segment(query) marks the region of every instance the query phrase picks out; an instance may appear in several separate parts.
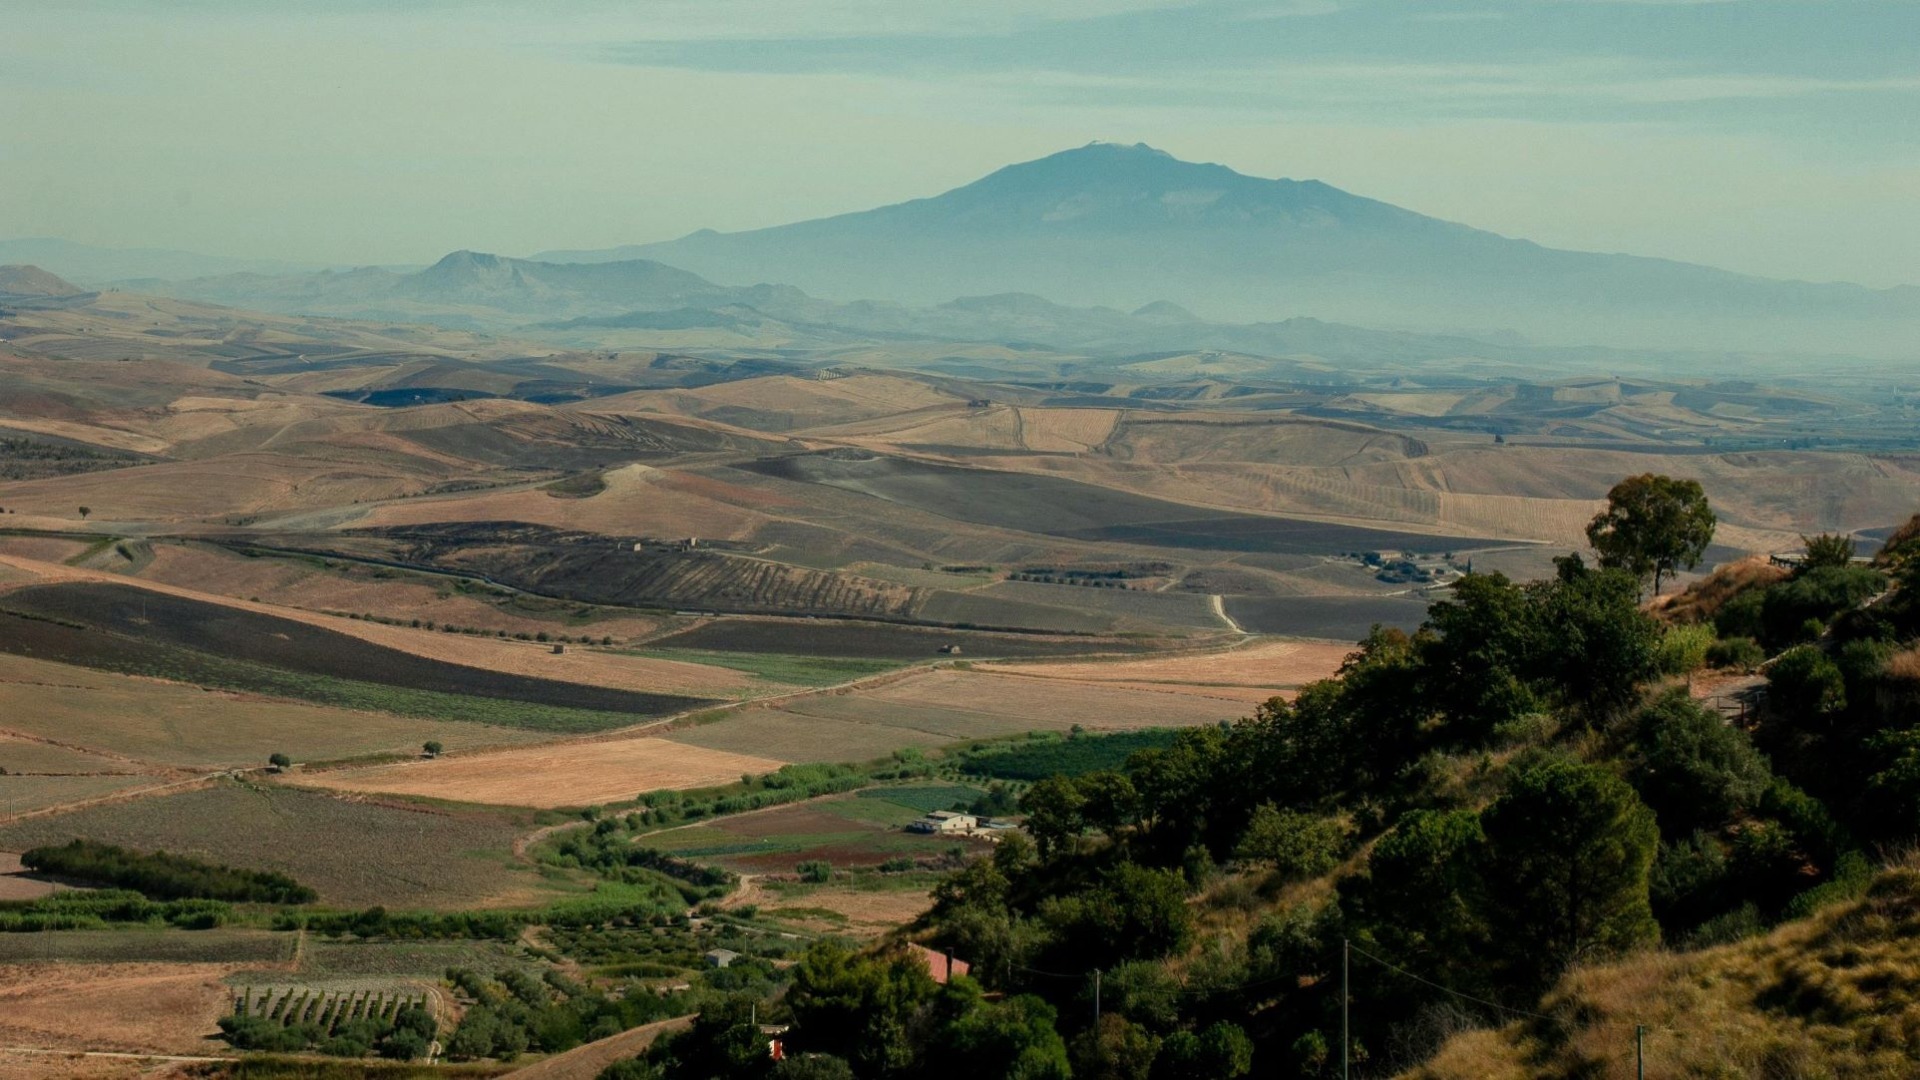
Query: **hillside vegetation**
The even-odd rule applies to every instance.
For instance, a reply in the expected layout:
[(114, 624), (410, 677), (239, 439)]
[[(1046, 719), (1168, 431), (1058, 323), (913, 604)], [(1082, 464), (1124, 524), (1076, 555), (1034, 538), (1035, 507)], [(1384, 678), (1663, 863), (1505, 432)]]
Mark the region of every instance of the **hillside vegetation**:
[[(1914, 842), (1920, 817), (1920, 736), (1908, 709), (1912, 642), (1920, 632), (1920, 521), (1895, 533), (1873, 567), (1855, 561), (1849, 540), (1816, 536), (1791, 574), (1710, 578), (1679, 610), (1717, 609), (1709, 622), (1663, 623), (1641, 603), (1653, 571), (1696, 562), (1711, 536), (1712, 516), (1695, 485), (1641, 476), (1621, 485), (1593, 528), (1606, 531), (1602, 566), (1563, 556), (1553, 578), (1521, 586), (1497, 574), (1468, 574), (1414, 634), (1376, 629), (1336, 675), (1230, 725), (1189, 728), (1103, 769), (1066, 761), (1020, 796), (1027, 829), (945, 879), (914, 936), (970, 963), (971, 975), (939, 985), (896, 943), (861, 952), (816, 944), (795, 969), (784, 997), (755, 1006), (791, 1025), (780, 1067), (745, 1050), (724, 1020), (751, 1002), (716, 1003), (691, 1030), (606, 1073), (607, 1077), (891, 1076), (1150, 1077), (1284, 1075), (1433, 1076), (1626, 1076), (1639, 1026), (1670, 1075), (1909, 1076), (1920, 1063), (1911, 932), (1920, 904), (1920, 871), (1904, 860), (1876, 875), (1875, 864)], [(1708, 687), (1764, 664), (1764, 701), (1737, 720), (1690, 694), (1678, 677), (1699, 672)]]

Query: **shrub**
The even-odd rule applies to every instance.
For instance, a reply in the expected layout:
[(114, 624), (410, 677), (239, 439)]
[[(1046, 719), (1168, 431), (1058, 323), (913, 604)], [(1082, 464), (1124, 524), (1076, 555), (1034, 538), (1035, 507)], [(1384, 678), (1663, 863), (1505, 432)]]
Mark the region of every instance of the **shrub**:
[(1662, 673), (1674, 675), (1686, 674), (1706, 665), (1710, 649), (1718, 642), (1713, 629), (1705, 624), (1671, 626), (1666, 629), (1656, 650), (1656, 664)]
[(1346, 835), (1346, 828), (1336, 819), (1278, 809), (1268, 802), (1255, 810), (1236, 850), (1236, 857), (1243, 860), (1270, 863), (1282, 877), (1294, 879), (1315, 877), (1333, 868), (1342, 853)]
[(802, 880), (811, 883), (825, 883), (831, 880), (833, 875), (833, 867), (830, 861), (817, 859), (804, 861), (797, 865), (796, 870)]
[(1733, 669), (1748, 673), (1755, 671), (1765, 662), (1766, 652), (1752, 637), (1735, 637), (1715, 640), (1707, 650), (1705, 657), (1707, 663), (1715, 667)]
[(1803, 645), (1789, 650), (1775, 661), (1768, 674), (1769, 698), (1772, 706), (1792, 716), (1809, 719), (1827, 719), (1844, 710), (1847, 704), (1845, 680), (1837, 665), (1816, 647)]

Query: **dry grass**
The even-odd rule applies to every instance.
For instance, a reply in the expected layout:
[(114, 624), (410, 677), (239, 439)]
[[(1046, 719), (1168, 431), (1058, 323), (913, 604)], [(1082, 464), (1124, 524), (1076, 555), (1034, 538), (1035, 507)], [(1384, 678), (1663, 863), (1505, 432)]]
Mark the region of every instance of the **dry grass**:
[[(446, 584), (409, 577), (378, 577), (359, 569), (343, 572), (323, 570), (301, 561), (241, 556), (214, 549), (163, 543), (155, 545), (155, 560), (141, 571), (140, 578), (201, 593), (238, 599), (257, 598), (278, 608), (362, 613), (403, 620), (419, 619), (440, 624), (514, 633), (555, 630), (555, 621), (518, 614), (480, 596), (458, 592)], [(647, 636), (660, 628), (662, 621), (634, 613), (598, 611), (590, 623), (563, 626), (562, 632), (612, 636), (621, 641)]]
[(1764, 556), (1750, 556), (1718, 567), (1680, 593), (1672, 594), (1656, 604), (1656, 609), (1668, 620), (1677, 623), (1709, 623), (1724, 605), (1742, 592), (1770, 585), (1789, 577), (1789, 570), (1771, 565)]
[(1247, 702), (1261, 701), (1316, 680), (1331, 677), (1354, 649), (1350, 644), (1327, 642), (1283, 641), (1262, 643), (1228, 651), (1105, 662), (978, 664), (977, 671), (1062, 680), (1069, 683), (1098, 685), (1145, 692), (1184, 693)]
[(704, 748), (659, 738), (639, 737), (619, 740), (568, 743), (369, 768), (321, 772), (293, 777), (294, 783), (349, 791), (407, 795), (468, 802), (544, 808), (581, 806), (632, 799), (642, 792), (711, 786), (738, 780), (742, 775), (770, 772), (786, 763), (780, 760)]
[(1633, 1076), (1633, 1029), (1646, 1025), (1647, 1076), (1909, 1078), (1920, 1073), (1920, 868), (1905, 864), (1882, 873), (1864, 900), (1840, 905), (1757, 938), (1691, 953), (1652, 952), (1612, 964), (1575, 969), (1550, 993), (1540, 1006), (1556, 1023), (1517, 1024), (1497, 1032), (1477, 1032), (1454, 1038), (1433, 1060), (1408, 1075), (1423, 1080), (1518, 1076), (1622, 1078)]
[[(220, 981), (238, 967), (221, 964), (108, 964), (28, 963), (0, 966), (0, 1045), (193, 1055), (219, 1054), (226, 1046), (215, 1040), (218, 1018), (231, 1009), (230, 991)], [(70, 1075), (56, 1071), (40, 1075)]]

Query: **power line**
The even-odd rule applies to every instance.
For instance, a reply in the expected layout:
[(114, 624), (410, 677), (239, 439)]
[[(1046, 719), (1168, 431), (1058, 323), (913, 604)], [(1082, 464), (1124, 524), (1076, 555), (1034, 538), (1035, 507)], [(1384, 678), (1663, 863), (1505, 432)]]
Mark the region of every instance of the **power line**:
[(1545, 1014), (1517, 1008), (1461, 992), (1407, 970), (1359, 947), (1349, 945), (1352, 951), (1408, 978), (1458, 998), (1514, 1014), (1552, 1022), (1556, 1019)]

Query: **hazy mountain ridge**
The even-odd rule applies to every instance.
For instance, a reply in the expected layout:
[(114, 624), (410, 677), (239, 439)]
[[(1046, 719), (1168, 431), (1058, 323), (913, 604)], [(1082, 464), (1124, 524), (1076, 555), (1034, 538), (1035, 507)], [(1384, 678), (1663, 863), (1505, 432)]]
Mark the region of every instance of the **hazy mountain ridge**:
[(1069, 303), (1135, 306), (1164, 298), (1220, 321), (1250, 321), (1304, 314), (1332, 321), (1430, 330), (1472, 326), (1509, 327), (1552, 342), (1732, 348), (1790, 348), (1905, 356), (1920, 319), (1920, 289), (1870, 290), (1856, 285), (1773, 281), (1670, 260), (1558, 250), (1437, 219), (1311, 181), (1258, 179), (1221, 166), (1187, 163), (1150, 148), (1097, 144), (1006, 168), (941, 195), (860, 212), (741, 233), (698, 232), (670, 242), (537, 256), (571, 260), (655, 258), (718, 280), (782, 279), (814, 294), (931, 303), (956, 295), (1026, 291)]

